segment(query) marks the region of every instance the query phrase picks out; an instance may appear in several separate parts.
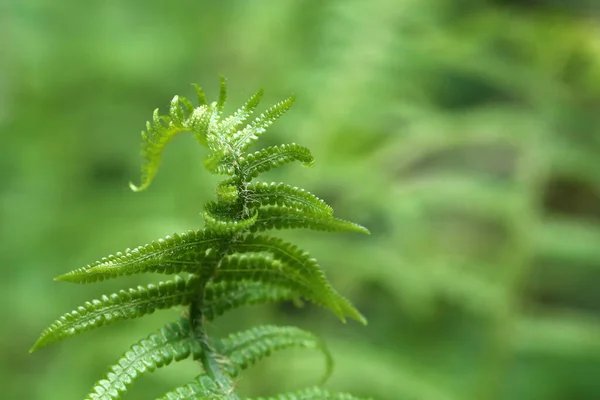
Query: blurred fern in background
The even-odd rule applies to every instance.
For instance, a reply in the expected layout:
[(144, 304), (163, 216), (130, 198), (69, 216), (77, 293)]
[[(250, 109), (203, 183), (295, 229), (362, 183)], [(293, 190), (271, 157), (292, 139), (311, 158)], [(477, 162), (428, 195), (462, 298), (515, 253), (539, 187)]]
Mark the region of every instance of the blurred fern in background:
[[(327, 266), (334, 285), (354, 300), (370, 321), (369, 330), (352, 324), (343, 330), (318, 310), (267, 306), (225, 317), (223, 331), (277, 320), (324, 333), (338, 365), (327, 388), (383, 399), (524, 399), (528, 400), (595, 399), (600, 391), (600, 150), (600, 8), (594, 1), (388, 0), (169, 2), (52, 3), (7, 1), (0, 8), (2, 55), (0, 59), (0, 123), (4, 145), (0, 165), (0, 231), (6, 326), (1, 343), (5, 399), (48, 399), (48, 388), (62, 388), (55, 398), (76, 398), (139, 333), (162, 326), (163, 314), (123, 327), (106, 328), (106, 335), (90, 333), (92, 348), (75, 339), (69, 352), (58, 347), (34, 359), (25, 355), (29, 344), (47, 321), (48, 312), (126, 285), (109, 283), (57, 296), (48, 278), (127, 243), (144, 243), (168, 231), (183, 231), (198, 226), (200, 206), (212, 195), (200, 164), (203, 155), (183, 140), (168, 149), (153, 194), (130, 195), (127, 183), (137, 172), (136, 133), (147, 109), (187, 87), (185, 82), (208, 81), (222, 72), (237, 91), (229, 95), (234, 104), (245, 100), (256, 86), (269, 87), (267, 103), (295, 91), (299, 99), (295, 111), (275, 129), (264, 145), (294, 140), (312, 149), (318, 162), (312, 172), (291, 176), (280, 170), (270, 176), (318, 193), (337, 210), (372, 228), (369, 240), (293, 233), (293, 239)], [(253, 369), (238, 385), (245, 395), (298, 389), (319, 376), (319, 361), (300, 354), (287, 354)], [(130, 398), (149, 398), (192, 379), (191, 368), (185, 364), (151, 375), (131, 391)]]

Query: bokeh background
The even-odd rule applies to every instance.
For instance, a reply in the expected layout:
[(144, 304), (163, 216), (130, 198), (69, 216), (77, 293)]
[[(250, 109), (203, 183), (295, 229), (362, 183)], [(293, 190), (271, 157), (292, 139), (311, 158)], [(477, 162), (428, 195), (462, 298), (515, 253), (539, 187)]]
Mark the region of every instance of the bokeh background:
[[(192, 96), (191, 82), (198, 82), (216, 99), (219, 73), (227, 77), (230, 91), (227, 111), (232, 111), (261, 86), (266, 92), (264, 106), (296, 93), (296, 106), (263, 137), (262, 146), (293, 141), (311, 147), (318, 163), (310, 170), (293, 164), (268, 176), (312, 191), (332, 204), (338, 216), (365, 224), (373, 231), (370, 237), (303, 232), (283, 233), (317, 257), (336, 286), (367, 315), (370, 325), (342, 324), (322, 309), (285, 305), (243, 308), (215, 322), (214, 332), (223, 333), (264, 322), (295, 324), (324, 336), (338, 364), (327, 387), (385, 400), (589, 400), (600, 398), (600, 6), (596, 0), (426, 0), (146, 1), (4, 0), (0, 6), (0, 215), (2, 326), (0, 330), (0, 398), (5, 399), (79, 399), (130, 344), (175, 318), (181, 310), (162, 311), (142, 320), (125, 322), (82, 335), (30, 355), (26, 353), (43, 328), (84, 301), (125, 287), (160, 280), (159, 276), (137, 277), (86, 286), (53, 283), (52, 277), (107, 255), (173, 233), (201, 227), (201, 204), (213, 198), (215, 179), (202, 170), (204, 152), (191, 137), (178, 137), (166, 150), (163, 166), (150, 190), (137, 194), (128, 190), (127, 181), (139, 182), (139, 132), (155, 107), (165, 110), (173, 94)], [(292, 351), (279, 354), (248, 371), (238, 382), (242, 395), (269, 395), (315, 383), (324, 369), (319, 354)], [(178, 363), (139, 380), (126, 399), (151, 399), (191, 379), (199, 369), (192, 361)]]

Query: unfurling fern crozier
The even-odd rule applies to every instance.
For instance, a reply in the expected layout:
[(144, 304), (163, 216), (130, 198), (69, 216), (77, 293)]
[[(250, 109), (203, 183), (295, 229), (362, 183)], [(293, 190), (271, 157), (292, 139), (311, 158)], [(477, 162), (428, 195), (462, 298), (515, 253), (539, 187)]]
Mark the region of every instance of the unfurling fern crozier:
[[(92, 301), (61, 317), (45, 330), (33, 347), (32, 351), (77, 334), (125, 319), (139, 318), (156, 310), (180, 306), (188, 307), (187, 314), (133, 345), (92, 388), (86, 399), (108, 400), (121, 398), (140, 375), (187, 358), (197, 360), (201, 368), (198, 376), (191, 382), (164, 395), (161, 399), (239, 399), (234, 389), (234, 379), (246, 368), (277, 350), (295, 347), (318, 349), (326, 356), (329, 374), (332, 364), (330, 355), (321, 340), (311, 333), (295, 327), (261, 326), (220, 339), (207, 336), (205, 325), (229, 310), (246, 305), (303, 299), (331, 310), (343, 321), (348, 317), (366, 324), (365, 318), (330, 285), (317, 261), (306, 252), (285, 240), (262, 233), (274, 229), (304, 228), (324, 231), (369, 233), (364, 227), (335, 217), (330, 206), (309, 192), (286, 184), (255, 181), (259, 174), (297, 160), (307, 166), (313, 165), (313, 157), (308, 149), (297, 144), (283, 144), (252, 152), (247, 150), (272, 123), (284, 114), (293, 104), (293, 97), (276, 104), (248, 123), (263, 93), (259, 91), (231, 116), (222, 118), (226, 97), (225, 81), (221, 79), (219, 100), (209, 104), (202, 90), (196, 86), (198, 105), (194, 107), (188, 99), (174, 96), (167, 116), (156, 111), (142, 134), (144, 163), (140, 185), (129, 184), (135, 192), (149, 187), (158, 169), (163, 149), (177, 133), (188, 132), (210, 151), (203, 164), (210, 173), (226, 176), (217, 186), (217, 199), (206, 204), (203, 212), (205, 229), (165, 237), (150, 244), (111, 255), (95, 263), (59, 276), (56, 280), (77, 283), (90, 283), (127, 275), (153, 273), (174, 275), (170, 280), (118, 292)], [(349, 400), (357, 398), (347, 394), (335, 394), (319, 387), (276, 396), (271, 399), (330, 399)]]

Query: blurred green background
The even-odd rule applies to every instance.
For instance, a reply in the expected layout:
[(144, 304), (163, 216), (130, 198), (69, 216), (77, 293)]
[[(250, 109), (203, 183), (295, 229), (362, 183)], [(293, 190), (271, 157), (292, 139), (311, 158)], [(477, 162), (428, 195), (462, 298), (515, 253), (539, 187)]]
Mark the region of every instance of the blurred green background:
[[(191, 82), (199, 82), (216, 99), (219, 73), (227, 77), (230, 90), (228, 111), (233, 111), (258, 88), (265, 88), (265, 106), (296, 92), (297, 105), (265, 135), (261, 146), (292, 141), (311, 147), (318, 163), (311, 170), (292, 165), (272, 173), (269, 178), (304, 187), (330, 202), (339, 216), (367, 225), (374, 233), (369, 237), (302, 232), (284, 233), (319, 259), (336, 286), (368, 316), (369, 326), (339, 323), (334, 316), (314, 307), (296, 309), (287, 305), (244, 308), (216, 321), (214, 332), (229, 332), (262, 322), (295, 324), (324, 336), (338, 364), (327, 387), (385, 400), (583, 400), (600, 398), (600, 6), (597, 1), (507, 0), (155, 1), (4, 0), (0, 6), (0, 214), (2, 329), (0, 374), (2, 399), (79, 399), (130, 344), (175, 318), (181, 310), (171, 310), (90, 332), (30, 355), (26, 353), (43, 328), (84, 301), (135, 284), (160, 280), (161, 276), (137, 277), (86, 286), (53, 283), (52, 277), (115, 252), (173, 233), (201, 227), (201, 204), (213, 198), (214, 179), (200, 166), (204, 151), (191, 137), (179, 137), (166, 150), (163, 166), (150, 189), (136, 195), (127, 188), (128, 180), (139, 181), (139, 133), (155, 106), (165, 110), (173, 94), (192, 96)], [(268, 395), (313, 384), (323, 370), (322, 358), (310, 352), (283, 352), (248, 371), (238, 382), (241, 394)], [(180, 362), (139, 380), (126, 399), (151, 399), (192, 378), (199, 369), (193, 362)]]

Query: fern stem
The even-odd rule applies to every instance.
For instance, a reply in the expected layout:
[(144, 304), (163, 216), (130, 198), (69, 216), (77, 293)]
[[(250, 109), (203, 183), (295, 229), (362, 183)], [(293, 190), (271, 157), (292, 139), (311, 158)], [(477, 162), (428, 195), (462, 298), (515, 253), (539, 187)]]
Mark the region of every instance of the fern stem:
[(241, 399), (234, 393), (235, 386), (233, 381), (224, 371), (220, 362), (218, 361), (223, 358), (217, 353), (209, 342), (208, 338), (205, 334), (202, 339), (203, 353), (201, 359), (205, 370), (208, 376), (209, 376), (215, 381), (221, 392), (224, 395), (223, 400), (237, 400)]
[(200, 361), (207, 376), (212, 379), (220, 390), (220, 394), (227, 396), (222, 398), (224, 400), (239, 400), (239, 398), (234, 392), (234, 384), (232, 380), (224, 371), (218, 359), (223, 359), (214, 349), (210, 342), (203, 323), (202, 306), (204, 294), (202, 289), (202, 295), (197, 298), (190, 306), (190, 319), (196, 339), (200, 344), (202, 348), (202, 353)]
[[(203, 311), (206, 283), (213, 278), (212, 276), (208, 279), (199, 279), (200, 285), (198, 289), (198, 295), (191, 303), (189, 307), (189, 319), (195, 338), (201, 346), (202, 350), (200, 361), (207, 376), (212, 379), (220, 390), (220, 394), (224, 394), (223, 400), (239, 400), (239, 398), (234, 392), (234, 385), (232, 380), (224, 371), (219, 361), (222, 357), (216, 352), (209, 339), (205, 328)], [(213, 270), (213, 276), (217, 269), (220, 261), (226, 254), (226, 251), (222, 251), (219, 255)]]

